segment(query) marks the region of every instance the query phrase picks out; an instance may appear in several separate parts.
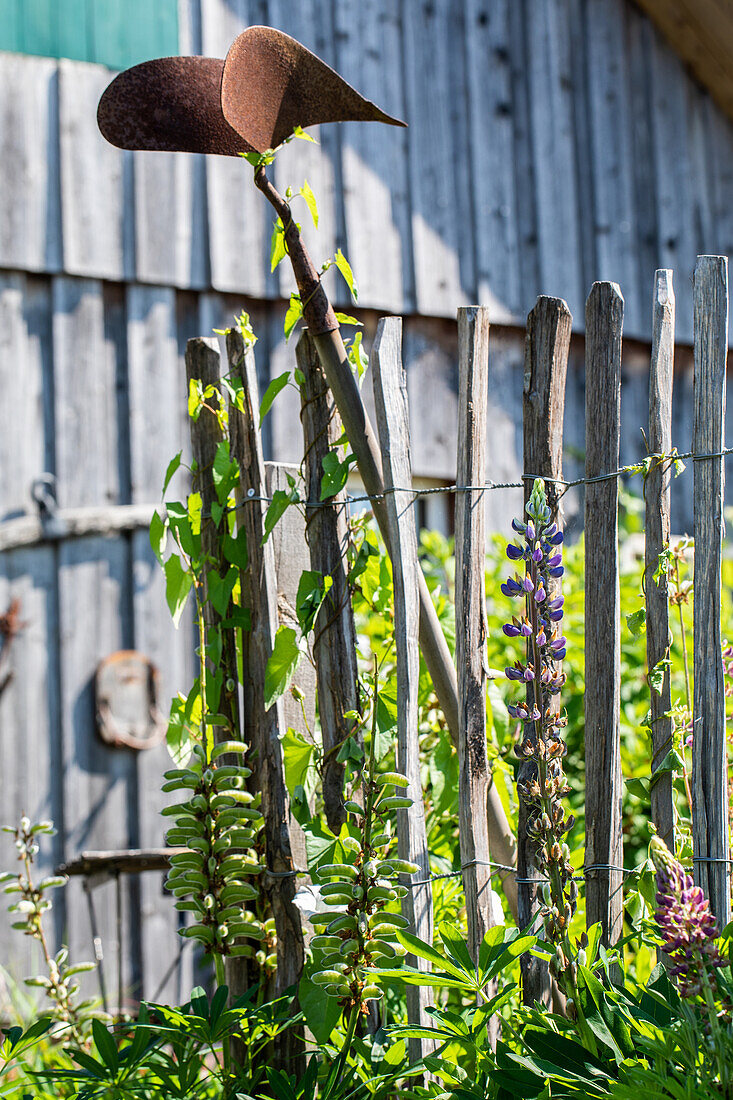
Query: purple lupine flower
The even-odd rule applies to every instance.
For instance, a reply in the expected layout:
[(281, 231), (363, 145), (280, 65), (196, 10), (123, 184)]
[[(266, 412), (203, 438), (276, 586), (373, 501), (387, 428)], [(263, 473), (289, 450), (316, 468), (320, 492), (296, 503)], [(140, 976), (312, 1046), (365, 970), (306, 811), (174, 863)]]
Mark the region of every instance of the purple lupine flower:
[(526, 510), (527, 522), (513, 520), (512, 527), (522, 538), (523, 546), (509, 544), (506, 555), (514, 562), (524, 562), (524, 575), (501, 586), (505, 595), (523, 595), (527, 613), (502, 627), (506, 636), (527, 638), (527, 658), (506, 669), (507, 679), (527, 684), (527, 700), (510, 704), (507, 711), (524, 726), (517, 752), (524, 762), (518, 785), (519, 793), (528, 809), (528, 833), (533, 842), (535, 864), (549, 884), (544, 904), (545, 927), (549, 939), (558, 945), (566, 945), (563, 955), (569, 967), (571, 951), (567, 941), (568, 927), (576, 906), (577, 887), (573, 879), (569, 848), (563, 837), (572, 826), (573, 818), (565, 819), (561, 799), (569, 790), (562, 768), (565, 747), (558, 733), (566, 720), (556, 713), (552, 698), (561, 690), (565, 678), (557, 664), (565, 655), (567, 642), (558, 626), (563, 616), (563, 598), (557, 591), (557, 579), (563, 574), (561, 550), (562, 534), (551, 520), (543, 480), (536, 479)]
[(685, 999), (701, 995), (705, 978), (715, 987), (714, 969), (725, 964), (718, 947), (716, 922), (702, 888), (695, 885), (692, 877), (681, 865), (659, 837), (653, 836), (650, 843), (650, 855), (657, 873), (657, 908), (655, 916), (662, 940), (662, 949), (673, 964), (671, 974), (677, 978), (681, 994)]

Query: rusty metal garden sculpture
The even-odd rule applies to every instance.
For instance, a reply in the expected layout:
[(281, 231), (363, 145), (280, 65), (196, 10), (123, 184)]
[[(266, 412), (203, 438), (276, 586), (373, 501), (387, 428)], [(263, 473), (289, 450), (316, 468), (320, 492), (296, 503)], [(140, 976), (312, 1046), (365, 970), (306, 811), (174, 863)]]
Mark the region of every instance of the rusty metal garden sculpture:
[[(231, 156), (258, 154), (264, 159), (298, 129), (321, 123), (352, 120), (376, 121), (399, 126), (406, 125), (364, 98), (337, 73), (291, 36), (269, 27), (255, 26), (245, 29), (233, 43), (225, 61), (201, 57), (162, 58), (140, 64), (118, 75), (104, 92), (97, 111), (100, 130), (110, 143), (125, 149), (198, 152)], [(381, 458), (374, 430), (366, 414), (348, 360), (336, 317), (287, 203), (268, 178), (264, 162), (255, 166), (255, 183), (281, 219), (286, 247), (300, 294), (304, 320), (313, 339), (368, 494), (374, 498), (374, 512), (386, 539), (386, 516), (382, 499), (384, 488)], [(420, 579), (420, 645), (453, 738), (458, 731), (458, 701), (456, 671), (423, 575)], [(488, 812), (492, 856), (500, 864), (515, 866), (517, 847), (495, 786), (489, 789)], [(512, 876), (503, 883), (511, 905), (516, 913), (516, 886)]]

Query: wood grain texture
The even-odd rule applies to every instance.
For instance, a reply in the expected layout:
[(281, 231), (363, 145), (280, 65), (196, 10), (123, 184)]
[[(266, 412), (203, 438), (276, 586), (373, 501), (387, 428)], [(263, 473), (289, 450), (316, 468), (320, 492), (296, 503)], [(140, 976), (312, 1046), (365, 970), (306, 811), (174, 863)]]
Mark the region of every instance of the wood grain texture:
[(514, 112), (517, 105), (513, 102), (510, 12), (511, 2), (500, 0), (468, 0), (465, 13), (466, 63), (469, 92), (468, 102), (471, 143), (470, 160), (473, 226), (477, 229), (475, 240), (478, 293), (479, 301), (490, 306), (494, 324), (515, 321), (522, 311), (523, 288), (520, 283), (519, 240), (521, 229), (517, 211)]
[(105, 68), (61, 59), (59, 63), (59, 130), (61, 181), (61, 207), (63, 234), (63, 268), (66, 273), (120, 281), (133, 278), (134, 270), (134, 222), (132, 176), (132, 154), (117, 149), (104, 140), (96, 124), (96, 103), (110, 80), (110, 73)]
[[(360, 300), (376, 308), (399, 312), (413, 310), (415, 301), (407, 153), (408, 135), (404, 129), (348, 121), (339, 127), (345, 249), (357, 278)], [(335, 67), (354, 87), (393, 116), (404, 119), (406, 110), (402, 56), (402, 33), (399, 5), (387, 0), (345, 0), (335, 6)]]
[(527, 74), (530, 115), (530, 137), (534, 162), (535, 196), (538, 233), (539, 293), (562, 294), (574, 316), (581, 316), (582, 286), (580, 263), (580, 238), (576, 190), (578, 166), (574, 144), (574, 124), (572, 104), (572, 82), (570, 78), (569, 21), (567, 0), (529, 0), (523, 7), (526, 24), (528, 69)]
[(33, 59), (5, 54), (0, 65), (0, 159), (7, 169), (4, 174), (3, 195), (0, 204), (0, 263), (3, 267), (34, 271), (57, 272), (61, 267), (61, 223), (58, 182), (59, 168), (58, 137), (58, 67), (55, 61), (44, 58)]
[[(385, 481), (388, 536), (393, 569), (394, 601), (394, 623), (397, 678), (397, 769), (410, 780), (405, 793), (413, 800), (409, 809), (397, 811), (398, 852), (400, 857), (417, 865), (418, 870), (413, 878), (423, 885), (410, 886), (410, 876), (404, 877), (408, 890), (402, 901), (402, 913), (410, 922), (410, 932), (432, 944), (433, 922), (430, 864), (423, 797), (418, 726), (418, 692), (420, 669), (418, 638), (419, 628), (419, 583), (420, 568), (417, 551), (417, 535), (411, 488), (412, 479), (406, 379), (402, 363), (400, 318), (385, 318), (380, 320), (370, 359)], [(425, 1010), (433, 1003), (432, 990), (413, 986), (407, 989), (408, 1021), (418, 1026), (427, 1026), (430, 1019)], [(435, 1047), (418, 1038), (410, 1042), (410, 1057), (416, 1061)], [(427, 962), (419, 958), (410, 961), (420, 969), (428, 969)], [(485, 798), (480, 815), (486, 832)]]
[[(587, 925), (601, 922), (604, 942), (613, 944), (620, 936), (623, 910), (621, 889), (622, 875), (618, 869), (600, 869), (595, 866), (619, 868), (622, 862), (621, 809), (622, 789), (619, 722), (620, 692), (620, 605), (618, 559), (618, 483), (616, 477), (585, 485), (585, 675), (589, 689), (585, 694), (586, 826), (586, 869), (586, 891)], [(616, 283), (594, 283), (586, 305), (586, 479), (618, 470), (620, 427), (620, 373), (624, 299)]]
[[(265, 503), (255, 499), (238, 510), (238, 523), (246, 529), (249, 558), (247, 577), (251, 615), (251, 630), (244, 635), (244, 727), (256, 761), (255, 776), (261, 790), (267, 869), (279, 877), (263, 880), (275, 921), (277, 937), (276, 990), (280, 993), (299, 981), (304, 961), (304, 945), (299, 911), (293, 902), (296, 886), (288, 824), (289, 809), (279, 736), (283, 728), (280, 701), (265, 710), (264, 691), (266, 665), (273, 648), (278, 619), (273, 545), (269, 540), (263, 545)], [(230, 406), (231, 454), (239, 462), (241, 502), (246, 502), (249, 493), (256, 498), (265, 497), (264, 468), (259, 431), (259, 404), (256, 369), (253, 351), (245, 348), (240, 334), (232, 329), (227, 336), (228, 369), (243, 384), (244, 412)], [(280, 1050), (283, 1061), (297, 1072), (304, 1072), (302, 1046), (298, 1039), (298, 1028), (286, 1033)]]
[[(273, 546), (274, 566), (277, 590), (278, 624), (298, 630), (298, 621), (296, 608), (298, 588), (302, 573), (310, 568), (305, 519), (299, 508), (289, 507), (276, 525), (270, 537)], [(305, 659), (300, 662), (291, 684), (302, 693), (302, 701), (295, 698), (290, 688), (281, 699), (283, 730), (293, 729), (309, 741), (313, 741), (316, 711), (316, 672), (310, 660)], [(304, 495), (303, 480), (297, 467), (274, 463), (265, 463), (265, 483), (268, 498), (278, 491), (290, 492), (289, 477), (294, 479), (302, 499)], [(294, 867), (302, 870), (307, 868), (307, 856), (304, 832), (291, 812), (289, 818), (289, 826)], [(311, 798), (311, 812), (315, 810), (315, 801)]]
[[(461, 858), (467, 912), (469, 949), (475, 961), (486, 931), (493, 926), (491, 860), (486, 811), (490, 775), (486, 745), (487, 634), (485, 580), (485, 499), (481, 489), (456, 494), (456, 663), (458, 671), (459, 714), (458, 741), (459, 775), (459, 826)], [(489, 313), (486, 307), (466, 307), (458, 310), (459, 362), (459, 402), (457, 476), (459, 485), (482, 485), (486, 467), (487, 396), (489, 369)]]
[[(129, 286), (126, 297), (127, 371), (130, 431), (130, 492), (132, 503), (147, 504), (158, 499), (167, 463), (180, 450), (189, 462), (188, 430), (180, 413), (186, 406), (185, 376), (178, 355), (175, 293), (169, 289)], [(177, 631), (174, 627), (165, 600), (165, 577), (151, 549), (148, 531), (144, 529), (131, 534), (133, 639), (135, 648), (149, 656), (159, 670), (158, 709), (167, 716), (171, 698), (179, 692), (187, 694), (194, 677), (194, 641), (190, 615), (185, 615)], [(141, 933), (142, 996), (150, 998), (187, 996), (193, 982), (192, 951), (186, 951), (165, 981), (177, 952), (179, 917), (170, 894), (164, 892), (164, 874), (152, 871), (139, 876), (140, 929)], [(163, 847), (167, 820), (160, 815), (164, 806), (175, 801), (175, 795), (162, 793), (163, 773), (173, 765), (165, 742), (137, 755), (139, 804), (138, 835), (143, 848)], [(187, 471), (174, 476), (167, 493), (168, 499), (184, 500), (190, 486)]]
[(475, 269), (472, 238), (469, 180), (460, 169), (468, 143), (465, 78), (463, 9), (449, 0), (420, 0), (402, 4), (405, 96), (409, 128), (407, 133), (417, 311), (426, 314), (453, 317), (456, 307), (475, 296)]
[[(565, 406), (565, 389), (572, 320), (565, 301), (541, 296), (527, 319), (523, 397), (523, 464), (525, 473), (549, 479), (562, 479), (563, 421)], [(550, 980), (547, 966), (534, 956), (524, 955), (521, 960), (523, 1002), (530, 1006), (538, 1000), (550, 1004)], [(518, 871), (520, 879), (540, 878), (535, 863), (533, 846), (526, 833), (527, 813), (525, 803), (520, 800), (518, 827)], [(532, 923), (540, 906), (537, 886), (521, 882), (518, 888), (519, 926), (524, 929)], [(545, 489), (553, 520), (562, 529), (563, 524), (557, 484), (548, 479)], [(520, 767), (519, 781), (525, 783), (536, 771), (536, 765), (526, 761)], [(551, 599), (560, 594), (561, 580), (553, 577), (549, 594)], [(524, 502), (529, 501), (534, 481), (529, 477), (524, 480)], [(557, 695), (550, 700), (553, 713), (560, 713), (561, 697)], [(536, 739), (536, 727), (531, 723), (525, 729)], [(534, 707), (534, 692), (528, 687), (528, 701)]]
[[(337, 834), (347, 818), (343, 807), (344, 765), (337, 760), (339, 747), (351, 733), (351, 725), (343, 716), (359, 709), (356, 633), (347, 576), (346, 550), (349, 538), (348, 510), (346, 491), (332, 498), (333, 508), (314, 507), (307, 511), (306, 528), (311, 568), (331, 578), (332, 585), (317, 621), (313, 650), (317, 671), (318, 705), (324, 755), (323, 774), (323, 794), (326, 817), (332, 831)], [(324, 457), (342, 436), (343, 427), (310, 337), (305, 331), (298, 341), (295, 355), (304, 378), (301, 390), (304, 461), (308, 503), (319, 505)]]
[[(661, 553), (670, 543), (671, 464), (654, 462), (645, 483), (645, 562), (644, 587), (646, 603), (647, 664), (650, 673), (667, 654), (670, 636), (668, 579), (665, 572), (654, 580)], [(672, 399), (674, 364), (675, 306), (672, 271), (661, 269), (656, 272), (653, 302), (653, 337), (649, 383), (649, 416), (647, 442), (651, 454), (669, 454), (672, 448)], [(673, 747), (670, 676), (668, 670), (664, 675), (660, 692), (651, 689), (652, 777)], [(671, 850), (675, 850), (672, 772), (665, 771), (652, 779), (651, 796), (652, 819), (659, 835)]]
[[(211, 156), (206, 159), (206, 189), (211, 273), (210, 282), (215, 290), (244, 293), (256, 298), (268, 297), (269, 279), (269, 248), (272, 219), (253, 183), (253, 168), (241, 158)], [(256, 0), (206, 0), (201, 7), (202, 52), (206, 56), (225, 58), (230, 45), (247, 26), (266, 23), (265, 6)]]
[[(708, 860), (727, 861), (729, 853), (726, 728), (720, 617), (724, 482), (722, 457), (698, 458), (694, 463), (694, 527), (695, 549), (694, 591), (693, 800), (693, 852), (695, 881), (703, 887), (721, 928), (730, 920), (729, 868), (725, 862), (704, 862)], [(694, 275), (694, 419), (693, 450), (696, 455), (716, 454), (724, 447), (725, 385), (728, 332), (728, 257), (699, 256)]]
[(584, 5), (585, 57), (587, 83), (582, 89), (583, 98), (587, 100), (590, 146), (587, 151), (591, 172), (593, 202), (592, 217), (595, 247), (595, 267), (589, 274), (591, 279), (611, 279), (619, 283), (623, 290), (626, 306), (624, 323), (626, 332), (638, 335), (646, 330), (646, 315), (642, 321), (635, 252), (637, 241), (633, 189), (631, 121), (628, 97), (628, 83), (624, 17), (627, 0), (588, 0)]
[(143, 151), (134, 153), (134, 187), (135, 277), (140, 282), (172, 287), (206, 288), (209, 284), (209, 267), (205, 178), (205, 162), (202, 156), (183, 153), (161, 153)]

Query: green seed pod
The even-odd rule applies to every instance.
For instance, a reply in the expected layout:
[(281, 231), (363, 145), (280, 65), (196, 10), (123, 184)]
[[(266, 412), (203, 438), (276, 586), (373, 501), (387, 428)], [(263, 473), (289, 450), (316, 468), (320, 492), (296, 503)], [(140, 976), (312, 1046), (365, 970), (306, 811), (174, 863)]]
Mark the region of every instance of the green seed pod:
[(194, 912), (199, 914), (203, 914), (204, 908), (198, 899), (192, 898), (194, 899), (185, 899), (177, 900), (174, 905), (175, 909), (179, 911), (190, 912)]
[(254, 954), (254, 948), (248, 944), (236, 944), (228, 948), (229, 957), (246, 957), (251, 958)]
[(207, 768), (204, 772), (202, 777), (204, 785), (208, 788), (213, 783), (214, 777), (214, 773), (211, 768)]
[(358, 901), (364, 897), (364, 887), (359, 884), (355, 884), (351, 890), (351, 894), (352, 898)]
[(241, 741), (230, 740), (219, 744), (215, 746), (211, 754), (212, 760), (216, 760), (221, 756), (228, 753), (235, 753), (242, 754), (246, 753), (248, 748), (247, 744)]
[(214, 943), (214, 929), (210, 926), (196, 923), (179, 930), (179, 934), (187, 938), (196, 938), (205, 943)]
[(361, 992), (362, 998), (364, 1001), (373, 1000), (380, 1000), (383, 995), (383, 991), (377, 986), (373, 984), (369, 984), (364, 986)]
[(217, 867), (217, 861), (216, 857), (210, 856), (207, 861), (207, 867), (209, 875), (213, 877), (216, 873)]
[(225, 833), (214, 842), (213, 849), (214, 854), (218, 855), (231, 847), (231, 837), (229, 834)]
[(312, 980), (315, 984), (320, 985), (337, 984), (341, 982), (342, 978), (342, 974), (338, 971), (334, 969), (329, 969), (313, 974)]
[(346, 864), (341, 863), (339, 864), (330, 864), (319, 867), (315, 872), (319, 879), (336, 877), (351, 878), (356, 878), (358, 874), (357, 868)]
[(384, 787), (388, 785), (392, 785), (398, 787), (409, 787), (409, 781), (407, 777), (400, 773), (396, 772), (381, 773), (375, 777), (376, 782), (379, 787)]
[(364, 811), (363, 807), (353, 800), (347, 800), (344, 804), (344, 808), (347, 812), (362, 816), (364, 816)]
[(397, 873), (408, 874), (416, 874), (419, 870), (419, 866), (415, 863), (400, 859), (392, 859), (390, 862)]
[(171, 781), (180, 781), (190, 777), (197, 778), (198, 773), (187, 768), (185, 769), (174, 769), (164, 772), (164, 779)]
[(341, 942), (339, 952), (341, 955), (350, 956), (358, 955), (361, 949), (358, 940), (349, 939)]
[(371, 843), (373, 848), (380, 848), (390, 844), (394, 838), (390, 833), (384, 832), (374, 836)]
[(203, 869), (203, 857), (200, 853), (193, 851), (188, 851), (174, 854), (170, 858), (170, 862), (171, 868), (183, 868), (187, 867), (196, 870)]
[(350, 852), (355, 855), (359, 855), (361, 852), (361, 846), (355, 838), (348, 836), (342, 840), (342, 846), (345, 850)]
[(351, 891), (352, 887), (350, 882), (333, 882), (321, 886), (320, 891), (322, 897), (326, 898), (335, 894), (341, 894), (347, 891)]
[(369, 942), (367, 949), (370, 955), (376, 958), (394, 958), (396, 954), (395, 950), (392, 944), (382, 939), (378, 939)]
[(258, 895), (257, 889), (252, 885), (245, 883), (237, 883), (225, 886), (221, 892), (221, 900), (223, 904), (227, 905), (244, 902), (256, 899)]
[(411, 798), (404, 796), (393, 796), (386, 797), (379, 802), (379, 809), (383, 811), (385, 810), (404, 809), (409, 808), (414, 803)]
[(379, 923), (388, 924), (398, 928), (404, 928), (409, 927), (409, 920), (400, 914), (385, 912), (372, 914), (369, 919), (370, 928)]
[(189, 843), (189, 847), (194, 851), (200, 852), (204, 855), (208, 855), (211, 846), (207, 837), (195, 836), (190, 839)]
[(199, 779), (196, 775), (192, 774), (184, 778), (168, 781), (161, 785), (162, 792), (167, 793), (183, 789), (189, 789), (196, 790), (199, 783)]
[(346, 907), (351, 903), (353, 899), (350, 892), (348, 894), (344, 893), (333, 894), (323, 898), (324, 903), (331, 907), (340, 906)]
[(226, 835), (229, 837), (232, 848), (239, 848), (246, 849), (251, 847), (256, 837), (256, 832), (251, 829), (230, 828)]
[[(327, 934), (331, 935), (341, 931), (355, 931), (357, 927), (357, 919), (354, 915), (348, 914), (343, 914), (330, 921), (326, 930)], [(312, 917), (310, 922), (313, 923)]]
[(195, 812), (207, 812), (209, 804), (207, 800), (202, 794), (196, 794), (190, 801), (190, 805)]
[(310, 946), (313, 950), (324, 951), (338, 950), (343, 942), (338, 936), (326, 935), (315, 935), (310, 942)]
[(395, 884), (392, 889), (396, 896), (401, 899), (406, 896), (408, 892), (408, 888), (406, 886), (399, 884)]
[(376, 902), (386, 902), (394, 900), (397, 896), (395, 889), (382, 886), (372, 886), (367, 893), (367, 900), (370, 905)]
[[(370, 925), (369, 932), (374, 937), (394, 936), (397, 930), (393, 925), (386, 923), (375, 923), (374, 925)], [(384, 915), (380, 913), (378, 913), (373, 915), (379, 919)]]
[(245, 936), (259, 940), (263, 939), (265, 934), (261, 925), (253, 921), (248, 921), (240, 920), (236, 922), (232, 922), (230, 929), (232, 939), (241, 936)]
[(215, 897), (211, 894), (206, 894), (203, 899), (203, 905), (206, 910), (211, 910), (215, 907), (216, 901)]

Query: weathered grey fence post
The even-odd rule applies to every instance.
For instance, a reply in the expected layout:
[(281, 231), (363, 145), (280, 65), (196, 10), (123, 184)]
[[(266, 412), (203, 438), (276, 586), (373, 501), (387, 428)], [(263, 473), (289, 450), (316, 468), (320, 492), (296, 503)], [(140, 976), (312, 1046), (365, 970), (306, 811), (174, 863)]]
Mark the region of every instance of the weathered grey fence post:
[[(552, 512), (552, 520), (562, 527), (558, 482), (562, 477), (563, 424), (567, 363), (573, 317), (563, 299), (540, 296), (527, 319), (523, 391), (524, 499), (526, 505), (531, 494), (534, 475), (546, 478), (547, 500)], [(539, 908), (538, 892), (542, 888), (522, 879), (539, 879), (535, 863), (533, 845), (526, 833), (527, 811), (524, 802), (520, 799), (518, 826), (518, 924), (521, 929), (531, 925)], [(530, 1006), (537, 1001), (549, 1004), (551, 991), (549, 972), (545, 962), (527, 953), (521, 957), (523, 1001)], [(538, 766), (528, 760), (520, 766), (519, 782), (526, 782)], [(560, 713), (561, 696), (556, 694), (551, 701), (552, 713)], [(554, 598), (559, 592), (562, 582), (554, 577), (549, 595)], [(536, 740), (535, 724), (526, 725), (525, 732)], [(534, 691), (528, 685), (528, 702), (534, 707)]]
[[(309, 569), (310, 565), (305, 533), (305, 523), (301, 510), (289, 506), (276, 524), (270, 537), (272, 543), (278, 608), (278, 624), (298, 629), (296, 605), (298, 588), (303, 571)], [(316, 700), (316, 673), (310, 660), (302, 660), (295, 673), (290, 688), (280, 700), (283, 730), (294, 729), (310, 741), (315, 722)], [(290, 488), (288, 478), (294, 478), (299, 491), (303, 491), (302, 481), (297, 467), (267, 461), (264, 465), (266, 494), (270, 499), (276, 491), (288, 492)], [(305, 869), (307, 865), (305, 833), (292, 813), (288, 817), (293, 860), (295, 867)], [(292, 689), (297, 689), (297, 698)]]
[[(644, 587), (646, 606), (647, 659), (649, 675), (667, 655), (669, 644), (669, 610), (667, 573), (662, 572), (657, 583), (654, 578), (662, 551), (670, 545), (670, 513), (671, 461), (655, 459), (645, 481), (645, 558)], [(672, 445), (672, 403), (675, 323), (675, 304), (671, 270), (660, 269), (655, 273), (651, 364), (649, 386), (648, 448), (651, 454), (669, 455)], [(672, 748), (671, 688), (669, 671), (665, 669), (660, 692), (651, 687), (652, 777), (650, 796), (652, 819), (659, 835), (674, 853), (674, 811), (671, 770), (654, 775)]]
[[(197, 465), (193, 488), (201, 493), (202, 503), (201, 536), (203, 554), (208, 558), (204, 573), (204, 621), (207, 629), (220, 623), (222, 618), (208, 599), (208, 576), (213, 568), (222, 573), (229, 569), (229, 565), (224, 559), (219, 539), (219, 526), (212, 517), (212, 507), (217, 501), (213, 475), (213, 465), (217, 447), (224, 438), (216, 417), (207, 410), (203, 410), (198, 419), (190, 422), (192, 455)], [(216, 736), (222, 739), (238, 738), (240, 734), (240, 718), (236, 684), (238, 683), (235, 632), (226, 628), (222, 633), (223, 648), (222, 663), (227, 671), (220, 701), (220, 711), (231, 723), (231, 733), (217, 727)], [(220, 356), (217, 343), (214, 339), (194, 338), (187, 342), (185, 358), (187, 381), (199, 380), (204, 388), (212, 384), (220, 394)]]
[[(398, 716), (397, 767), (409, 780), (407, 792), (413, 803), (408, 809), (397, 811), (398, 852), (400, 857), (417, 865), (416, 884), (411, 886), (409, 877), (403, 878), (408, 891), (402, 902), (403, 912), (410, 922), (410, 931), (432, 944), (433, 926), (430, 868), (421, 777), (418, 728), (418, 688), (420, 672), (418, 636), (419, 612), (419, 566), (416, 527), (411, 488), (412, 478), (406, 381), (401, 354), (401, 318), (389, 317), (380, 320), (370, 359), (386, 490), (387, 531), (393, 570)], [(432, 1003), (432, 991), (426, 987), (407, 986), (408, 1020), (423, 1027), (431, 1022), (424, 1009)], [(416, 1062), (430, 1049), (422, 1039), (410, 1040), (411, 1055)], [(416, 959), (418, 969), (428, 969), (423, 959)]]
[(341, 421), (310, 335), (304, 331), (296, 346), (296, 359), (304, 377), (301, 387), (301, 417), (304, 437), (306, 494), (309, 507), (306, 514), (306, 536), (310, 551), (311, 568), (332, 579), (332, 585), (317, 619), (313, 649), (316, 666), (319, 712), (323, 744), (323, 791), (325, 814), (330, 827), (336, 835), (347, 818), (343, 804), (344, 766), (337, 759), (339, 748), (351, 732), (351, 725), (344, 715), (358, 710), (358, 671), (356, 657), (356, 635), (347, 574), (346, 552), (349, 536), (347, 495), (345, 490), (330, 500), (331, 507), (319, 507), (324, 457), (341, 437), (343, 430)]
[(724, 478), (723, 460), (726, 370), (728, 339), (728, 259), (722, 256), (698, 256), (694, 277), (694, 408), (693, 453), (699, 457), (694, 462), (694, 666), (693, 737), (693, 842), (695, 879), (708, 896), (720, 929), (730, 921), (728, 806), (725, 725), (725, 704), (720, 621)]
[[(244, 412), (230, 404), (229, 415), (231, 456), (240, 464), (240, 489), (237, 518), (246, 531), (249, 564), (243, 579), (243, 591), (247, 591), (251, 615), (251, 630), (243, 632), (244, 650), (243, 718), (245, 736), (255, 753), (256, 777), (262, 794), (266, 863), (262, 881), (275, 921), (277, 937), (276, 993), (298, 984), (304, 961), (304, 944), (299, 911), (294, 903), (296, 883), (288, 825), (289, 803), (285, 784), (279, 735), (282, 729), (281, 707), (278, 702), (266, 710), (264, 693), (265, 673), (278, 625), (277, 596), (272, 542), (263, 543), (266, 487), (259, 429), (259, 402), (253, 349), (246, 348), (239, 331), (229, 330), (226, 340), (229, 370), (242, 384)], [(283, 1034), (279, 1053), (281, 1062), (297, 1075), (305, 1070), (302, 1036), (290, 1029)]]
[(600, 921), (605, 944), (615, 943), (621, 932), (623, 912), (621, 810), (622, 786), (620, 762), (620, 604), (618, 551), (618, 477), (620, 433), (620, 375), (624, 300), (616, 283), (595, 282), (586, 303), (586, 392), (585, 411), (586, 451), (585, 475), (588, 480), (603, 475), (612, 475), (585, 486), (585, 684), (586, 808), (586, 902), (588, 926)]
[[(485, 496), (481, 487), (456, 493), (455, 556), (456, 659), (458, 678), (459, 837), (467, 913), (469, 951), (477, 964), (483, 937), (493, 925), (491, 859), (486, 812), (490, 775), (486, 743), (487, 635), (485, 584)], [(489, 310), (485, 307), (470, 306), (458, 310), (459, 395), (457, 485), (483, 486), (486, 479), (486, 442), (489, 354)], [(495, 1042), (496, 1029), (492, 1022), (492, 1037)]]

